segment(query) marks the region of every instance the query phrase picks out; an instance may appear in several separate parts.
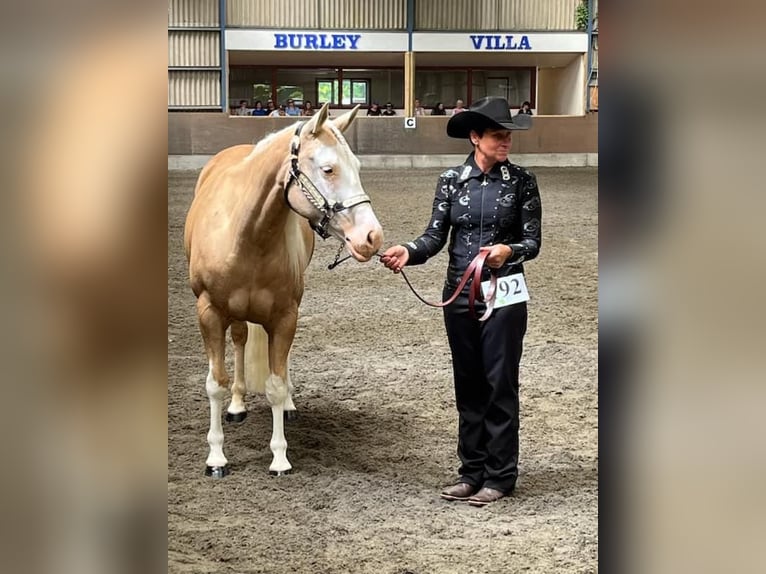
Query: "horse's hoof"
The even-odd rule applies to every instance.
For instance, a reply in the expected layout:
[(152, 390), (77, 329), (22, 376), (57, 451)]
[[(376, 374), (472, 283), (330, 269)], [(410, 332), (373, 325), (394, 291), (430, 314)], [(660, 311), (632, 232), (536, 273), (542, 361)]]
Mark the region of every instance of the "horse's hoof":
[(292, 469), (288, 469), (283, 471), (279, 471), (269, 470), (269, 474), (272, 476), (277, 476), (275, 477), (290, 475), (288, 474), (292, 474)]
[(239, 413), (231, 413), (227, 411), (225, 415), (225, 421), (232, 423), (241, 423), (246, 419), (247, 415), (247, 411), (243, 411)]
[(205, 476), (215, 478), (223, 478), (229, 474), (229, 470), (228, 466), (218, 466), (212, 467), (207, 465), (205, 471)]
[(298, 419), (298, 411), (296, 410), (288, 410), (284, 411), (284, 420), (289, 422), (294, 421)]

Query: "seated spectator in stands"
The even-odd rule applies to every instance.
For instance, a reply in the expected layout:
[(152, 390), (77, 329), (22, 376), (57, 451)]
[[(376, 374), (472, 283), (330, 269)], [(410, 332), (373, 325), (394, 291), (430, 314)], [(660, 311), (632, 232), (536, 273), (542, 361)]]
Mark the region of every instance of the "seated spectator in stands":
[(272, 112), (276, 111), (276, 108), (274, 104), (273, 100), (269, 99), (266, 104), (266, 112), (269, 117), (272, 113)]
[(456, 104), (451, 113), (453, 115), (455, 115), (461, 112), (465, 111), (463, 99), (457, 99)]
[(433, 116), (444, 116), (446, 115), (446, 111), (444, 106), (442, 102), (437, 102), (431, 112), (432, 117)]
[(263, 106), (261, 101), (260, 100), (256, 100), (252, 114), (254, 116), (265, 116), (267, 115), (267, 111)]
[(422, 116), (426, 115), (423, 107), (421, 104), (420, 100), (416, 98), (414, 101), (414, 115), (417, 116)]
[(269, 117), (287, 117), (285, 106), (280, 104), (278, 109), (277, 109), (273, 111), (269, 114)]
[(286, 115), (291, 116), (300, 116), (301, 112), (300, 108), (296, 107), (293, 99), (288, 99), (287, 104), (284, 108)]
[(521, 107), (518, 112), (517, 115), (522, 114), (533, 115), (530, 102), (528, 101), (524, 101), (521, 106)]
[(301, 115), (304, 116), (313, 116), (315, 112), (315, 110), (312, 105), (311, 101), (307, 100), (306, 100), (301, 110)]
[(248, 108), (248, 100), (240, 100), (240, 106), (235, 111), (234, 115), (239, 116), (247, 116), (251, 115), (250, 111)]
[(381, 110), (379, 104), (376, 102), (372, 102), (367, 111), (367, 116), (381, 116)]
[(396, 112), (391, 102), (387, 102), (385, 106), (385, 108), (382, 112), (381, 115), (386, 116), (395, 116)]

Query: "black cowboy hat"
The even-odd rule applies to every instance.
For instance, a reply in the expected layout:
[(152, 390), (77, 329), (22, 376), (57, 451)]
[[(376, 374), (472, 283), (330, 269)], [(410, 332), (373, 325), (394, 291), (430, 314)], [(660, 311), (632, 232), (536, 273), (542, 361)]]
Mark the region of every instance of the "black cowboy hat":
[(531, 117), (525, 114), (514, 117), (511, 116), (508, 103), (504, 98), (496, 97), (484, 97), (474, 102), (469, 109), (452, 116), (447, 125), (447, 135), (454, 138), (469, 138), (470, 130), (488, 129), (528, 130), (531, 126)]

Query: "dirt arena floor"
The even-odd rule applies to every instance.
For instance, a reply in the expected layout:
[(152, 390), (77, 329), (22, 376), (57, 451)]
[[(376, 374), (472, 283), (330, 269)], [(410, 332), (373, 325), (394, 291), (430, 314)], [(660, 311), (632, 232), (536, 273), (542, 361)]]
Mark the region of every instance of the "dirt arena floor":
[[(168, 365), (169, 369), (168, 440), (168, 573), (422, 574), (588, 573), (597, 571), (598, 523), (597, 296), (597, 171), (593, 169), (537, 169), (544, 206), (542, 254), (525, 267), (530, 291), (529, 326), (521, 368), (521, 474), (514, 495), (484, 509), (439, 499), (439, 488), (455, 479), (457, 425), (449, 353), (440, 310), (422, 305), (402, 281), (376, 261), (365, 264), (348, 262), (328, 271), (338, 245), (336, 240), (319, 241), (307, 275), (302, 311), (292, 355), (292, 375), (299, 418), (286, 425), (288, 454), (295, 473), (285, 477), (269, 477), (271, 414), (264, 396), (248, 396), (249, 417), (240, 425), (225, 424), (225, 451), (233, 472), (222, 481), (204, 477), (209, 409), (204, 387), (207, 368), (182, 246), (184, 218), (191, 200), (197, 171), (170, 174), (168, 201)], [(363, 170), (362, 178), (386, 234), (385, 246), (418, 236), (427, 223), (439, 169), (399, 171)], [(427, 299), (438, 300), (446, 266), (446, 250), (425, 265), (408, 270), (411, 281)]]

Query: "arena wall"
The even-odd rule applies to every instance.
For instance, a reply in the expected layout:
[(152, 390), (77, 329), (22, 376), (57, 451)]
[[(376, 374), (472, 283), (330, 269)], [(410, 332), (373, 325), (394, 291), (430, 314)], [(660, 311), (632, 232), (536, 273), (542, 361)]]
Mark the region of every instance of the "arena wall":
[[(361, 116), (352, 123), (345, 135), (352, 149), (359, 155), (430, 155), (463, 154), (469, 148), (465, 141), (448, 138), (446, 134), (447, 117), (418, 117), (416, 129), (404, 129), (404, 117), (387, 118), (383, 117), (369, 118)], [(231, 117), (220, 113), (169, 113), (168, 118), (168, 154), (177, 156), (196, 155), (212, 155), (227, 147), (238, 144), (256, 142), (266, 135), (294, 122), (294, 118)], [(533, 128), (514, 137), (511, 154), (596, 154), (598, 150), (598, 114), (589, 114), (582, 116), (534, 116)]]

